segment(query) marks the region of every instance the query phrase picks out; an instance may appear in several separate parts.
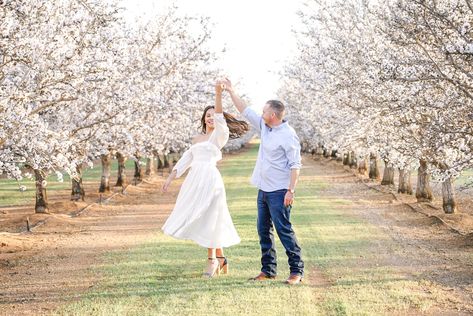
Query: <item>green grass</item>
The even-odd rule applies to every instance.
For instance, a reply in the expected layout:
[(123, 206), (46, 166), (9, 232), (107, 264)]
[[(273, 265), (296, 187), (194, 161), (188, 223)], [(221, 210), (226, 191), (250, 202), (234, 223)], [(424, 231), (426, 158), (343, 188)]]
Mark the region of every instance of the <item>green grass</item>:
[(455, 182), (455, 185), (460, 186), (462, 186), (468, 183), (471, 183), (473, 178), (473, 169), (468, 169), (462, 172), (462, 173)]
[[(20, 181), (9, 179), (0, 179), (0, 206), (34, 204), (35, 198), (35, 183), (34, 179), (29, 179), (25, 178)], [(64, 173), (63, 182), (59, 182), (55, 174), (51, 174), (47, 179), (48, 184), (47, 187), (48, 196), (54, 196), (55, 193), (62, 190), (69, 190), (71, 187), (70, 179), (69, 175), (65, 174)], [(100, 163), (96, 163), (93, 168), (84, 170), (83, 177), (83, 182), (99, 182), (101, 177), (101, 172), (102, 172)], [(113, 179), (115, 176), (119, 165), (115, 159), (112, 163), (111, 174)], [(134, 160), (127, 160), (125, 164), (127, 170), (134, 170)], [(26, 187), (26, 191), (22, 192), (18, 188), (22, 185)]]
[[(439, 296), (433, 293), (424, 292), (422, 282), (408, 279), (393, 266), (375, 264), (378, 254), (375, 250), (379, 242), (394, 247), (388, 237), (379, 229), (352, 215), (350, 211), (351, 202), (337, 197), (324, 197), (319, 193), (328, 185), (317, 179), (314, 170), (304, 169), (298, 186), (296, 203), (292, 211), (292, 221), (302, 248), (306, 267), (306, 279), (304, 285), (293, 287), (286, 286), (283, 281), (288, 275), (287, 259), (278, 239), (278, 258), (279, 276), (277, 280), (260, 283), (250, 282), (246, 278), (256, 275), (260, 268), (260, 253), (256, 228), (256, 189), (248, 185), (257, 150), (255, 145), (250, 151), (227, 157), (221, 168), (226, 187), (229, 206), (235, 224), (242, 239), (242, 243), (226, 250), (232, 272), (228, 275), (208, 280), (201, 278), (207, 251), (190, 242), (176, 240), (162, 234), (158, 227), (154, 238), (145, 244), (135, 248), (113, 252), (107, 255), (102, 265), (94, 267), (91, 272), (100, 275), (101, 283), (85, 294), (77, 301), (59, 309), (56, 314), (79, 315), (364, 315), (397, 314), (428, 309)], [(331, 281), (328, 286), (318, 286), (321, 280), (309, 281), (316, 268)]]

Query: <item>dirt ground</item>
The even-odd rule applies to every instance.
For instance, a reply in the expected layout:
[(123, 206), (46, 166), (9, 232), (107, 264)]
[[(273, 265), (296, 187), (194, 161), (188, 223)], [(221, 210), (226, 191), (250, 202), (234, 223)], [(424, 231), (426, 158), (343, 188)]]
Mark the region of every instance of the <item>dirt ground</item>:
[[(44, 224), (34, 227), (31, 233), (14, 233), (4, 232), (0, 233), (0, 282), (2, 286), (0, 290), (0, 315), (30, 315), (47, 314), (59, 305), (74, 299), (100, 281), (100, 276), (92, 274), (90, 268), (99, 265), (103, 254), (115, 250), (126, 249), (150, 239), (163, 222), (169, 212), (176, 197), (176, 186), (165, 196), (159, 192), (163, 177), (155, 175), (137, 186), (129, 185), (125, 195), (117, 194), (101, 205), (97, 203), (90, 206), (78, 216), (73, 217), (70, 215), (84, 208), (84, 204), (78, 206), (74, 203), (53, 204), (51, 209), (60, 211), (47, 215), (35, 215), (29, 216), (33, 225), (46, 219)], [(25, 214), (21, 208), (16, 219), (13, 212), (10, 208), (8, 214), (10, 220), (4, 225), (11, 231), (15, 223), (21, 223), (17, 230), (23, 230)]]
[[(163, 195), (159, 192), (163, 177), (155, 175), (137, 186), (129, 186), (124, 195), (118, 193), (101, 205), (97, 203), (85, 208), (88, 203), (55, 202), (49, 215), (30, 215), (24, 208), (8, 209), (6, 213), (0, 213), (0, 315), (28, 315), (47, 314), (62, 304), (69, 302), (101, 281), (101, 276), (93, 274), (90, 268), (99, 265), (103, 254), (110, 251), (130, 248), (151, 238), (161, 226), (171, 209), (176, 198), (178, 185), (173, 185), (170, 194)], [(321, 179), (330, 185), (319, 196), (344, 198), (353, 201), (352, 209), (355, 214), (384, 230), (393, 239), (388, 248), (380, 242), (373, 251), (379, 251), (379, 262), (367, 262), (362, 264), (383, 264), (393, 266), (410, 278), (430, 280), (431, 284), (426, 284), (426, 291), (434, 290), (442, 292), (445, 299), (427, 313), (432, 314), (473, 314), (473, 263), (470, 258), (473, 247), (473, 227), (465, 225), (457, 229), (448, 226), (448, 218), (441, 220), (442, 214), (436, 217), (419, 213), (411, 198), (394, 195), (387, 189), (355, 176), (352, 171), (334, 161), (324, 160), (315, 161), (306, 155), (303, 162), (305, 167), (315, 168)], [(332, 282), (323, 277), (320, 271), (312, 271), (309, 280), (316, 287), (329, 287)], [(25, 222), (27, 215), (34, 227), (31, 233), (25, 232)], [(471, 214), (462, 213), (455, 215), (464, 216), (469, 220)], [(422, 209), (436, 210), (423, 205)]]
[[(402, 278), (420, 281), (425, 284), (425, 293), (436, 291), (443, 298), (425, 313), (432, 315), (473, 315), (473, 214), (471, 197), (460, 196), (458, 200), (460, 211), (456, 214), (445, 215), (441, 208), (441, 198), (431, 203), (417, 204), (414, 196), (397, 194), (394, 187), (382, 186), (378, 182), (374, 182), (336, 161), (317, 158), (315, 161), (306, 155), (305, 164), (310, 164), (310, 168), (316, 168), (319, 178), (329, 184), (328, 188), (319, 194), (323, 198), (342, 198), (354, 202), (348, 206), (351, 211), (386, 232), (391, 240), (387, 242), (374, 243), (372, 252), (377, 253), (377, 261), (360, 260), (359, 267), (388, 267), (396, 269)], [(419, 311), (412, 311), (413, 316)]]

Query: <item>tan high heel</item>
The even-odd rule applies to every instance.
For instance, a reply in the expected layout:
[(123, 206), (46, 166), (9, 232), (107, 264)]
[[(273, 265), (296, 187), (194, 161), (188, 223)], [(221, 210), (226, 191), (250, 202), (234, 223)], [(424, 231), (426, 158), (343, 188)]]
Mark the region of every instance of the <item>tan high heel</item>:
[[(226, 257), (218, 257), (217, 255), (217, 259), (219, 259), (220, 271), (220, 273), (224, 274), (228, 274), (229, 272), (229, 265)], [(222, 263), (220, 259), (223, 259), (223, 263)]]
[(217, 277), (220, 273), (220, 266), (219, 261), (215, 258), (208, 258), (207, 270), (204, 272), (203, 276), (209, 278), (211, 278), (217, 275)]

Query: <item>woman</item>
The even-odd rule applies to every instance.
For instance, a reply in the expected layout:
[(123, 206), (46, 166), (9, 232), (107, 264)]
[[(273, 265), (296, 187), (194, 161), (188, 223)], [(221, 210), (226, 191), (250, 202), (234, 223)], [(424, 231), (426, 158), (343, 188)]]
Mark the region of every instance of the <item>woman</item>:
[(248, 124), (235, 118), (222, 110), (222, 93), (224, 86), (218, 81), (216, 85), (216, 99), (215, 106), (209, 106), (205, 108), (201, 121), (202, 127), (202, 134), (193, 137), (193, 145), (184, 153), (163, 185), (162, 190), (166, 192), (172, 180), (179, 177), (190, 167), (190, 171), (183, 183), (177, 198), (175, 206), (171, 214), (162, 228), (165, 234), (181, 239), (189, 239), (194, 241), (202, 247), (208, 248), (208, 263), (204, 276), (211, 277), (222, 273), (228, 273), (228, 262), (224, 255), (223, 248), (239, 243), (240, 239), (236, 231), (227, 207), (225, 190), (222, 178), (216, 166), (217, 161), (222, 160), (221, 148), (225, 145), (229, 138), (236, 138), (248, 131)]

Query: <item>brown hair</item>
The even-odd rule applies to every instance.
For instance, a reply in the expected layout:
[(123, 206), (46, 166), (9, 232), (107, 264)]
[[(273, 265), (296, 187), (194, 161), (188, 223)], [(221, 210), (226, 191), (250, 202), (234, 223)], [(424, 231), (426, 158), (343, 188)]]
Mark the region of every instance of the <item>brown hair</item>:
[(284, 117), (285, 107), (283, 103), (281, 101), (277, 100), (270, 100), (266, 102), (266, 103), (270, 105), (270, 109), (271, 107), (278, 118), (278, 119), (282, 119)]
[[(227, 125), (229, 129), (229, 138), (232, 139), (239, 138), (249, 130), (249, 126), (247, 122), (236, 119), (234, 116), (226, 112), (223, 112), (224, 117), (226, 121)], [(201, 131), (206, 134), (206, 127), (205, 118), (206, 114), (209, 109), (213, 109), (216, 107), (214, 106), (207, 106), (204, 110), (203, 114), (201, 118)]]

